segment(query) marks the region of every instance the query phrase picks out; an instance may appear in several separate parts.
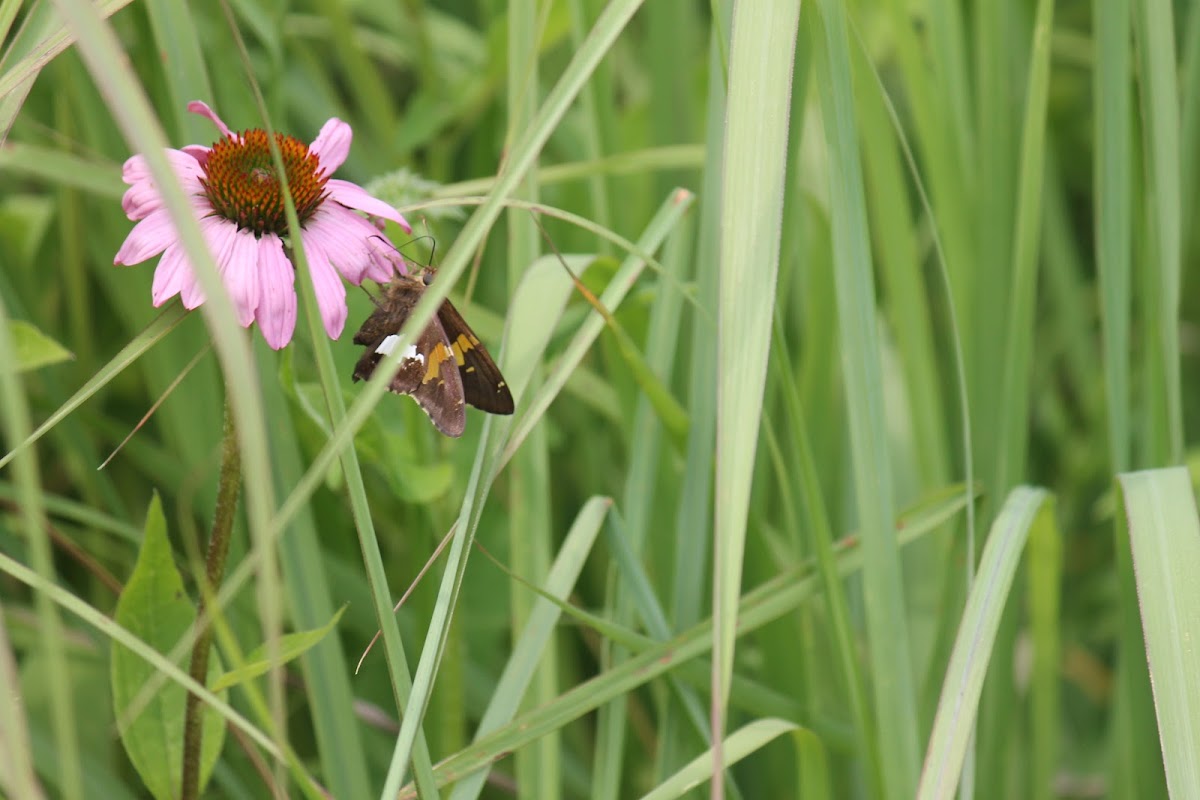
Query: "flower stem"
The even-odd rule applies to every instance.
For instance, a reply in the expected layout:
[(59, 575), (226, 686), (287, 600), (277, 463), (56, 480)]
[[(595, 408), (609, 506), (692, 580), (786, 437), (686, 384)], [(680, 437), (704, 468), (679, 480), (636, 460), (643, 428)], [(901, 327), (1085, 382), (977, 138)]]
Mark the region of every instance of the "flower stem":
[[(221, 465), (216, 505), (206, 558), (205, 585), (200, 587), (195, 641), (188, 674), (201, 685), (206, 684), (209, 658), (212, 641), (212, 625), (207, 613), (208, 599), (215, 593), (223, 578), (228, 555), (241, 481), (241, 462), (232, 410), (226, 400), (224, 415), (224, 427)], [(182, 784), (182, 800), (195, 800), (199, 799), (204, 706), (197, 695), (188, 692), (185, 709)]]

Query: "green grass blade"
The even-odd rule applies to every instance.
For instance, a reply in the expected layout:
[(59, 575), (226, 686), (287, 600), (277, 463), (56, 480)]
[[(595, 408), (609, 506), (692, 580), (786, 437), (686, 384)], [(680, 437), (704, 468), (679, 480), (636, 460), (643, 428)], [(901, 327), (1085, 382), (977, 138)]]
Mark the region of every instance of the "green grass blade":
[(891, 530), (894, 502), (883, 402), (884, 394), (867, 219), (857, 144), (859, 137), (853, 107), (854, 100), (844, 12), (839, 3), (823, 0), (819, 4), (825, 37), (815, 57), (827, 145), (831, 157), (830, 188), (835, 282), (842, 361), (849, 420), (856, 508), (861, 523), (866, 561), (863, 584), (873, 687), (885, 788), (891, 797), (909, 797), (915, 788), (918, 753), (916, 699), (898, 548)]
[[(370, 588), (375, 613), (383, 638), (393, 695), (399, 710), (411, 699), (412, 682), (406, 654), (392, 607), (393, 602), (364, 484), (361, 467), (354, 447), (347, 447), (339, 452), (339, 464), (345, 477), (348, 495)], [(313, 281), (307, 276), (308, 264), (300, 247), (295, 250), (300, 278), (297, 282), (307, 321), (309, 337), (316, 361), (329, 422), (335, 429), (343, 424), (347, 415), (341, 388), (342, 382), (334, 366), (332, 349), (324, 330), (317, 304)], [(423, 731), (417, 730), (414, 735), (415, 744), (412, 757), (417, 783), (428, 796), (437, 796), (432, 781), (432, 769), (428, 746)], [(289, 214), (294, 220), (295, 209), (290, 207)]]
[(155, 344), (160, 341), (183, 320), (187, 313), (181, 303), (175, 302), (170, 305), (89, 380), (65, 403), (8, 453), (0, 458), (0, 469), (7, 465), (26, 448), (32, 445), (56, 427), (60, 421), (73, 412), (136, 361)]
[(1022, 487), (1011, 493), (992, 526), (959, 628), (959, 632), (946, 675), (916, 797), (923, 799), (954, 797), (972, 733), (981, 692), (1001, 616), (1007, 604), (1014, 576), (1029, 533), (1039, 513), (1052, 513), (1045, 490)]
[[(39, 650), (46, 663), (51, 691), (51, 719), (56, 751), (59, 755), (58, 786), (63, 796), (71, 800), (83, 797), (83, 778), (76, 715), (71, 688), (71, 675), (65, 647), (63, 622), (58, 609), (44, 593), (37, 593), (34, 598), (39, 629)], [(20, 510), (20, 528), (24, 534), (27, 556), (41, 581), (53, 585), (58, 579), (47, 528), (37, 450), (18, 448), (24, 450), (12, 465)], [(18, 363), (7, 310), (0, 302), (0, 428), (9, 442), (30, 441), (30, 411), (25, 386), (17, 370)]]
[(243, 731), (269, 755), (280, 760), (284, 757), (273, 741), (228, 704), (194, 680), (170, 659), (91, 606), (57, 586), (44, 581), (37, 573), (0, 552), (0, 570), (47, 597), (58, 606), (68, 611), (115, 642), (132, 651), (157, 668), (158, 672), (197, 695), (214, 711), (221, 714), (226, 720)]
[[(691, 311), (688, 339), (691, 350), (688, 368), (687, 395), (690, 424), (685, 465), (675, 519), (673, 547), (673, 586), (670, 593), (669, 614), (673, 631), (679, 632), (703, 618), (704, 583), (693, 578), (706, 572), (712, 539), (712, 489), (716, 420), (716, 329), (708, 315), (717, 305), (719, 218), (721, 211), (721, 146), (725, 113), (725, 74), (716, 47), (710, 44), (707, 72), (708, 88), (705, 139), (709, 144), (702, 178), (694, 253), (697, 308)], [(685, 710), (668, 704), (661, 727), (658, 775), (663, 778), (678, 767), (695, 745), (686, 729)], [(729, 15), (733, 6), (726, 5), (721, 13)]]
[[(488, 766), (505, 754), (567, 723), (695, 658), (711, 653), (713, 645), (713, 623), (707, 619), (665, 642), (658, 643), (617, 666), (563, 694), (551, 705), (522, 714), (507, 725), (441, 762), (434, 771), (440, 785)], [(820, 593), (820, 583), (808, 565), (792, 568), (744, 595), (738, 610), (739, 635), (750, 633), (789, 613)], [(944, 495), (930, 499), (895, 524), (897, 543), (904, 546), (927, 535), (962, 511), (965, 505), (961, 487), (955, 487)], [(865, 558), (862, 547), (842, 547), (838, 554), (838, 570), (843, 577), (862, 571)], [(414, 787), (409, 786), (400, 794), (401, 798), (416, 798)]]
[[(69, 25), (64, 25), (60, 20), (53, 30), (40, 39), (34, 49), (12, 65), (0, 78), (0, 98), (8, 99), (11, 93), (18, 91), (28, 91), (27, 82), (31, 81), (51, 60), (76, 43), (76, 31)], [(100, 18), (106, 19), (132, 2), (132, 0), (107, 0), (96, 5), (96, 12)]]
[(1154, 280), (1149, 301), (1154, 314), (1147, 324), (1155, 331), (1147, 343), (1156, 366), (1153, 403), (1154, 460), (1177, 463), (1182, 459), (1184, 443), (1180, 367), (1181, 217), (1181, 156), (1179, 134), (1179, 92), (1172, 4), (1166, 0), (1135, 0), (1133, 7), (1136, 23), (1134, 33), (1140, 59), (1146, 166), (1146, 214), (1151, 261), (1149, 273)]
[(1200, 568), (1200, 526), (1191, 479), (1185, 467), (1123, 474), (1119, 477), (1132, 556), (1152, 687), (1168, 790), (1171, 798), (1200, 798), (1200, 763), (1195, 755), (1200, 752), (1200, 653), (1193, 644), (1200, 635), (1200, 584), (1194, 579)]
[[(551, 556), (551, 473), (549, 447), (544, 429), (536, 429), (510, 465), (508, 532), (510, 564), (519, 575), (538, 576), (547, 573)], [(542, 37), (538, 16), (549, 12), (551, 6), (528, 1), (509, 4), (507, 35), (508, 54), (506, 74), (506, 142), (533, 123), (541, 97), (538, 45)], [(561, 742), (557, 731), (535, 745), (515, 754), (515, 778), (520, 796), (556, 800), (561, 790)], [(507, 281), (510, 293), (519, 285), (524, 268), (537, 260), (541, 245), (538, 223), (533, 216), (514, 208), (507, 213)], [(558, 651), (552, 645), (534, 671), (526, 703), (533, 708), (551, 701), (558, 691)], [(509, 594), (510, 618), (515, 631), (527, 627), (535, 601), (529, 594), (517, 591)], [(535, 203), (540, 199), (540, 189), (535, 168), (530, 170), (514, 189), (513, 198)], [(450, 636), (462, 627), (452, 626)]]
[[(763, 719), (748, 724), (727, 736), (721, 746), (726, 766), (733, 765), (783, 734), (799, 732), (800, 728), (794, 723), (778, 719)], [(708, 752), (696, 758), (680, 770), (649, 792), (642, 796), (641, 800), (672, 800), (684, 796), (687, 792), (711, 779), (713, 774), (715, 748), (711, 748)]]
[(1057, 797), (1055, 777), (1063, 732), (1059, 717), (1061, 666), (1063, 662), (1061, 621), (1063, 574), (1063, 538), (1053, 513), (1038, 514), (1030, 531), (1027, 547), (1029, 609), (1033, 656), (1030, 685), (1031, 707), (1031, 730), (1029, 739), (1031, 800), (1053, 800)]
[[(35, 771), (28, 727), (25, 711), (16, 692), (5, 692), (0, 695), (0, 792), (5, 792), (9, 796), (41, 800), (45, 797)], [(4, 618), (4, 609), (0, 604), (0, 682), (7, 686), (18, 686), (20, 677)]]
[[(551, 633), (561, 617), (561, 610), (548, 599), (539, 597), (533, 604), (527, 624), (522, 630), (476, 731), (476, 741), (507, 723), (513, 718), (550, 639)], [(580, 511), (567, 535), (544, 584), (544, 591), (564, 601), (574, 587), (612, 503), (611, 499), (595, 497), (590, 499)], [(451, 800), (474, 800), (482, 791), (487, 775), (486, 771), (481, 771), (460, 780), (450, 795)]]
[[(336, 797), (367, 797), (372, 791), (360, 724), (354, 712), (355, 693), (349, 673), (354, 661), (335, 637), (321, 643), (300, 660), (305, 688), (310, 699), (312, 722), (324, 772), (324, 783)], [(335, 610), (336, 589), (331, 584), (328, 553), (322, 548), (313, 506), (305, 505), (287, 525), (287, 535), (272, 546), (278, 554), (291, 622), (296, 627), (313, 628), (331, 617)], [(303, 459), (299, 442), (294, 434), (296, 422), (279, 383), (264, 382), (264, 398), (271, 426), (272, 457), (277, 467), (274, 479), (281, 496), (298, 483), (302, 475)], [(252, 573), (243, 563), (236, 568), (244, 576)], [(232, 576), (222, 588), (222, 593), (235, 585)]]
[[(734, 6), (722, 171), (721, 231), (717, 315), (717, 410), (713, 572), (713, 685), (711, 691), (714, 776), (723, 771), (721, 745), (734, 654), (750, 494), (771, 339), (771, 314), (775, 296), (786, 168), (793, 59), (800, 5), (799, 0), (783, 0), (752, 6), (744, 3)], [(713, 797), (722, 797), (723, 781), (714, 779)]]
[(1095, 19), (1095, 65), (1093, 91), (1096, 105), (1094, 166), (1096, 187), (1096, 257), (1101, 300), (1101, 318), (1104, 347), (1104, 375), (1107, 399), (1108, 440), (1114, 473), (1124, 471), (1130, 464), (1130, 382), (1129, 378), (1132, 209), (1131, 75), (1130, 16), (1129, 0), (1097, 0), (1093, 3)]
[[(175, 122), (171, 129), (177, 133), (184, 133), (187, 143), (212, 141), (213, 128), (208, 120), (186, 111), (188, 102), (199, 100), (211, 103), (215, 100), (203, 56), (203, 34), (198, 30), (185, 0), (150, 0), (145, 6), (158, 51), (171, 56), (163, 59), (163, 70), (168, 91), (170, 116)], [(214, 65), (218, 70), (224, 66), (220, 63)]]
[(1022, 140), (1012, 269), (1004, 373), (998, 475), (1001, 487), (1011, 486), (1023, 474), (1028, 441), (1029, 389), (1034, 330), (1034, 314), (1039, 263), (1046, 128), (1046, 110), (1049, 85), (1051, 29), (1053, 22), (1054, 0), (1039, 0), (1034, 27)]
[[(640, 559), (653, 560), (652, 521), (661, 480), (662, 422), (671, 418), (671, 413), (663, 414), (662, 396), (672, 405), (674, 399), (658, 376), (670, 376), (677, 347), (678, 323), (683, 304), (682, 292), (677, 289), (683, 269), (684, 242), (691, 243), (690, 228), (686, 216), (668, 241), (664, 267), (650, 312), (645, 358), (612, 314), (607, 316), (609, 331), (616, 335), (619, 352), (644, 394), (638, 397), (628, 434), (630, 453), (620, 508), (628, 517), (628, 525), (616, 526), (616, 514), (610, 517), (608, 538), (618, 563), (609, 568), (606, 612), (618, 623), (631, 624), (635, 606), (645, 621), (647, 606), (656, 604), (651, 587), (628, 580), (632, 574), (639, 574)], [(597, 716), (596, 779), (593, 783), (592, 798), (599, 799), (620, 797), (630, 706), (621, 698), (603, 707)], [(609, 644), (601, 655), (606, 669), (628, 656), (622, 647)], [(648, 626), (655, 637), (669, 639), (670, 632), (660, 611), (660, 627)], [(678, 413), (685, 417), (682, 432), (666, 425), (668, 432), (686, 435), (686, 415), (680, 408)], [(698, 711), (694, 694), (687, 700)]]
[(92, 195), (119, 202), (123, 192), (118, 166), (108, 162), (101, 162), (47, 147), (27, 143), (9, 142), (0, 152), (0, 168), (10, 175), (21, 175), (42, 180), (57, 186), (75, 188)]
[[(783, 375), (778, 380), (783, 389), (787, 421), (792, 431), (794, 472), (781, 470), (781, 479), (796, 484), (805, 510), (804, 525), (809, 530), (818, 571), (822, 580), (828, 606), (829, 625), (839, 663), (841, 679), (845, 689), (860, 749), (859, 757), (866, 762), (869, 784), (876, 795), (882, 795), (883, 783), (878, 745), (871, 722), (866, 685), (855, 642), (856, 634), (852, 624), (846, 588), (840, 579), (834, 552), (835, 540), (820, 481), (820, 474), (813, 454), (805, 415), (795, 382)], [(792, 364), (780, 318), (776, 315), (775, 332), (779, 356), (773, 362), (779, 372), (784, 373), (783, 364)]]
[(262, 646), (247, 654), (244, 663), (219, 675), (212, 683), (211, 689), (215, 692), (234, 686), (264, 674), (275, 665), (286, 663), (299, 657), (317, 645), (334, 629), (345, 610), (344, 605), (324, 626), (308, 630), (292, 632), (283, 636), (277, 644), (277, 651), (273, 654), (267, 654)]
[[(500, 464), (506, 463), (540, 420), (571, 374), (577, 367), (605, 326), (604, 320), (594, 309), (564, 352), (549, 375), (530, 400), (522, 402), (524, 409), (514, 424)], [(637, 252), (654, 253), (690, 206), (694, 198), (691, 194), (681, 190), (672, 194), (647, 226), (636, 247)], [(610, 313), (614, 312), (629, 292), (645, 265), (645, 261), (636, 254), (626, 258), (599, 300)]]

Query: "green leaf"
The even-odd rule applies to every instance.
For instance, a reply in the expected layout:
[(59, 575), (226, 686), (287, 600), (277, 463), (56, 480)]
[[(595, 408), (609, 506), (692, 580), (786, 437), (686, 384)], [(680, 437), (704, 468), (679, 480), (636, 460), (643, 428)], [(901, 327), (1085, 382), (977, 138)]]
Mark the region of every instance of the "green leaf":
[(1122, 474), (1119, 478), (1122, 489), (1139, 602), (1168, 789), (1172, 798), (1200, 798), (1200, 766), (1196, 760), (1200, 739), (1200, 655), (1194, 645), (1200, 635), (1200, 586), (1194, 578), (1200, 568), (1200, 525), (1190, 478), (1185, 467)]
[(327, 624), (319, 628), (296, 632), (282, 636), (272, 651), (273, 658), (269, 657), (264, 646), (256, 647), (246, 658), (246, 662), (240, 667), (227, 671), (211, 684), (211, 688), (216, 693), (266, 673), (275, 666), (282, 665), (298, 657), (319, 643), (336, 625), (348, 606), (344, 605), (334, 615)]
[[(115, 622), (161, 652), (167, 652), (180, 638), (189, 634), (195, 622), (195, 611), (173, 560), (160, 501), (156, 493), (149, 507), (142, 545), (135, 568), (117, 603)], [(151, 793), (158, 799), (178, 797), (180, 793), (186, 690), (174, 683), (168, 683), (150, 699), (141, 713), (119, 732), (127, 754)], [(114, 641), (111, 656), (113, 698), (116, 717), (122, 719), (128, 706), (155, 672), (151, 664)], [(220, 715), (206, 709), (201, 757), (200, 782), (202, 788), (211, 773), (223, 744), (226, 726)], [(221, 669), (215, 652), (209, 664), (209, 685)]]
[(56, 341), (48, 337), (30, 323), (18, 320), (9, 322), (9, 333), (14, 344), (16, 359), (16, 368), (18, 372), (28, 371), (67, 360), (73, 359), (73, 355)]

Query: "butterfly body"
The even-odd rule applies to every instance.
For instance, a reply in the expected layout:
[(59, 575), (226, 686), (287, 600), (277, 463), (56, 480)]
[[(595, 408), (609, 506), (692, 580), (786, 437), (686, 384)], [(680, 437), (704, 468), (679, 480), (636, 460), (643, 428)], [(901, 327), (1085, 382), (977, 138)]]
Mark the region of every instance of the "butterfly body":
[[(400, 367), (389, 385), (390, 392), (410, 395), (444, 435), (459, 437), (465, 429), (465, 405), (469, 404), (489, 413), (508, 415), (514, 411), (513, 398), (499, 370), (483, 345), (449, 300), (445, 300), (432, 320), (400, 357)], [(431, 282), (433, 273), (426, 270), (416, 276), (398, 275), (384, 287), (375, 310), (355, 334), (353, 341), (367, 348), (355, 366), (353, 377), (355, 381), (369, 379), (382, 359), (399, 345), (399, 332)]]

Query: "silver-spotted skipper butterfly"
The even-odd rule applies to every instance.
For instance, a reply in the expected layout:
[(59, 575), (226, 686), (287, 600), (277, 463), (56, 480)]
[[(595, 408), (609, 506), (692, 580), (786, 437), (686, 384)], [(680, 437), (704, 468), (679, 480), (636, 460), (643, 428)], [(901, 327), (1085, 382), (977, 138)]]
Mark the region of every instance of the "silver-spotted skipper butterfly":
[[(481, 342), (449, 300), (444, 300), (435, 317), (402, 356), (399, 369), (389, 386), (391, 393), (410, 395), (426, 413), (437, 428), (446, 436), (459, 437), (464, 432), (466, 419), (464, 402), (492, 414), (509, 415), (514, 411), (513, 397), (498, 368)], [(392, 352), (399, 342), (399, 331), (433, 279), (433, 271), (425, 269), (415, 276), (398, 274), (383, 289), (375, 310), (355, 334), (353, 342), (368, 348), (355, 365), (354, 381), (369, 379), (384, 356)]]

